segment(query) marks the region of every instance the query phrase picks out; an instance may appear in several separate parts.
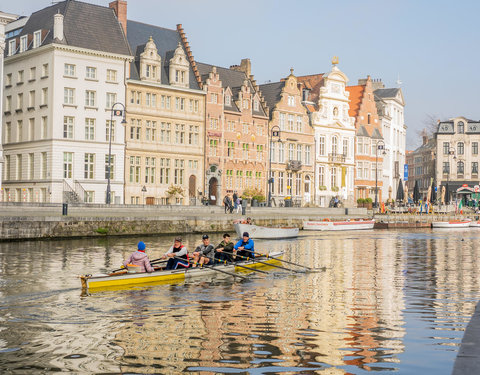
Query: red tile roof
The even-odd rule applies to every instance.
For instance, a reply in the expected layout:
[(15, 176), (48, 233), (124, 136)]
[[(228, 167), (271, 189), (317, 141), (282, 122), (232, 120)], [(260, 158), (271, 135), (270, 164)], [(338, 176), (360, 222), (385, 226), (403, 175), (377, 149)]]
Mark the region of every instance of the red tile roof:
[(365, 89), (365, 85), (359, 85), (355, 86), (347, 86), (346, 89), (350, 94), (349, 99), (350, 99), (349, 108), (349, 116), (353, 117), (356, 119), (358, 115), (360, 107), (361, 102), (364, 94)]
[(323, 73), (319, 74), (318, 74), (302, 76), (297, 77), (298, 84), (299, 83), (303, 83), (307, 88), (311, 89), (311, 91), (309, 97), (309, 101), (315, 102), (318, 100), (319, 96), (320, 87), (322, 87), (324, 82), (323, 77)]

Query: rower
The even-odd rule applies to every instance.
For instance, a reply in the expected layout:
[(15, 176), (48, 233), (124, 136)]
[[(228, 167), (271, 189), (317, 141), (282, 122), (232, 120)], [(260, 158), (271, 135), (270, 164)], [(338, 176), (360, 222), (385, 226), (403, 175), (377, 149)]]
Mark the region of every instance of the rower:
[(254, 258), (254, 244), (253, 240), (249, 238), (249, 234), (248, 232), (244, 232), (242, 238), (235, 244), (234, 249), (236, 250), (236, 254), (237, 254), (244, 257)]
[(137, 266), (131, 268), (139, 268), (139, 271), (134, 272), (153, 272), (154, 270), (150, 263), (148, 256), (145, 253), (146, 246), (144, 242), (140, 241), (137, 245), (137, 250), (129, 256), (129, 258), (124, 261), (123, 266), (128, 268), (128, 265)]
[(234, 248), (234, 244), (230, 240), (230, 236), (227, 232), (223, 235), (223, 239), (221, 243), (215, 247), (215, 260), (218, 261), (224, 261), (231, 262), (232, 260), (232, 255), (229, 253), (233, 253)]
[(202, 236), (202, 244), (198, 246), (193, 253), (194, 261), (193, 267), (197, 267), (197, 262), (201, 266), (205, 264), (213, 263), (214, 251), (214, 247), (210, 243), (209, 236), (206, 234)]
[(163, 260), (169, 258), (166, 268), (167, 270), (176, 269), (180, 266), (180, 267), (189, 268), (188, 250), (182, 243), (182, 237), (175, 237), (173, 246), (171, 246), (169, 250), (162, 257)]

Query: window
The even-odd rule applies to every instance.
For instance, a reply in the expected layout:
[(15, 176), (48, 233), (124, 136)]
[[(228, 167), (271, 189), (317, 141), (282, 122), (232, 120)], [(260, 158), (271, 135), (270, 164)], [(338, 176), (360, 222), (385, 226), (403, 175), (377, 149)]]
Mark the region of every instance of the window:
[(245, 122), (243, 123), (242, 124), (242, 131), (244, 134), (248, 134), (249, 132), (249, 124)]
[(84, 178), (87, 179), (93, 179), (94, 177), (94, 154), (92, 153), (85, 153), (84, 158)]
[(199, 143), (199, 126), (195, 126), (191, 125), (189, 127), (189, 145), (198, 145)]
[(130, 182), (133, 183), (139, 183), (140, 181), (140, 157), (136, 156), (130, 156)]
[[(110, 161), (110, 179), (113, 180), (115, 179), (115, 155), (109, 155), (111, 156)], [(105, 157), (105, 179), (108, 179), (109, 165), (109, 161), (108, 154), (106, 154)]]
[(29, 80), (32, 81), (36, 79), (36, 69), (35, 67), (31, 67), (30, 69)]
[(233, 158), (234, 157), (235, 143), (236, 142), (230, 141), (229, 141), (227, 145), (227, 156), (231, 158)]
[(35, 106), (35, 91), (33, 90), (29, 92), (28, 104), (28, 108), (34, 108)]
[(198, 113), (199, 109), (199, 102), (198, 100), (194, 100), (194, 112), (197, 113)]
[(22, 178), (22, 165), (23, 159), (22, 161), (22, 156), (23, 155), (19, 154), (17, 155), (16, 156), (16, 178), (17, 180), (21, 180)]
[(343, 154), (346, 158), (348, 155), (348, 139), (344, 139), (343, 142)]
[(444, 155), (448, 155), (449, 154), (449, 150), (450, 146), (449, 147), (449, 142), (443, 142), (443, 153)]
[(84, 191), (84, 202), (87, 203), (94, 203), (95, 199), (94, 200), (95, 194), (95, 192), (93, 191)]
[(464, 162), (462, 161), (458, 161), (457, 164), (457, 174), (459, 175), (463, 175), (464, 173)]
[(303, 160), (302, 159), (302, 145), (298, 144), (297, 145), (297, 156), (296, 160), (299, 161)]
[(106, 135), (106, 141), (110, 141), (110, 133), (111, 135), (111, 141), (114, 142), (115, 140), (115, 121), (111, 122), (111, 120), (107, 120), (106, 123), (105, 133)]
[(284, 172), (279, 172), (278, 181), (278, 193), (279, 195), (283, 195), (284, 191)]
[(15, 54), (16, 48), (16, 40), (14, 39), (9, 41), (9, 51), (8, 55), (10, 56), (14, 54)]
[(367, 115), (367, 123), (370, 124), (371, 124), (371, 115), (369, 112)]
[(325, 136), (320, 136), (319, 139), (319, 155), (325, 155)]
[(46, 139), (47, 137), (47, 116), (42, 116), (41, 121), (41, 139)]
[(146, 122), (146, 140), (149, 141), (155, 141), (156, 139), (156, 121), (152, 121), (148, 120)]
[(448, 160), (447, 162), (443, 162), (443, 166), (442, 170), (444, 174), (449, 174), (450, 169)]
[(117, 99), (116, 93), (106, 93), (106, 108), (110, 109), (111, 108), (112, 108), (115, 103), (116, 103)]
[(33, 37), (33, 48), (36, 48), (40, 46), (41, 44), (41, 31), (39, 30), (37, 31), (35, 31)]
[(258, 100), (254, 100), (254, 109), (255, 111), (259, 111), (259, 104)]
[(17, 123), (17, 141), (19, 142), (23, 141), (23, 122), (22, 120), (18, 120)]
[(285, 144), (284, 144), (280, 142), (278, 144), (279, 148), (278, 157), (279, 155), (278, 162), (280, 163), (284, 163), (285, 161)]
[(296, 125), (296, 132), (301, 133), (303, 129), (302, 128), (302, 118), (301, 116), (297, 116)]
[(294, 127), (294, 116), (290, 114), (288, 116), (288, 130), (293, 132), (295, 130)]
[(263, 159), (263, 145), (257, 145), (257, 160), (262, 161)]
[(28, 135), (29, 141), (30, 141), (34, 140), (35, 122), (35, 118), (30, 118), (29, 120), (29, 124)]
[(170, 159), (166, 159), (162, 158), (160, 160), (160, 184), (169, 184), (170, 166)]
[(270, 154), (271, 162), (276, 162), (276, 142), (272, 141), (270, 143)]
[(11, 141), (11, 122), (6, 122), (5, 127), (5, 135), (4, 142), (6, 143), (10, 143)]
[(74, 117), (66, 116), (64, 116), (64, 121), (63, 138), (71, 139), (73, 138), (74, 124)]
[(64, 88), (64, 104), (71, 105), (73, 105), (75, 100), (74, 95), (75, 97), (75, 89), (73, 88)]
[(249, 107), (249, 101), (248, 99), (244, 99), (243, 102), (243, 109), (248, 109)]
[(185, 83), (185, 71), (180, 70), (176, 70), (175, 73), (175, 82), (180, 83)]
[(95, 138), (95, 119), (91, 118), (86, 118), (85, 121), (85, 140), (94, 140)]
[(5, 87), (7, 88), (11, 86), (12, 84), (12, 73), (8, 73), (7, 75), (6, 73), (5, 80)]
[(209, 145), (210, 150), (209, 154), (211, 155), (209, 156), (217, 156), (217, 152), (218, 140), (210, 139)]
[(185, 125), (176, 124), (175, 127), (175, 143), (180, 144), (184, 144), (185, 142)]
[(290, 95), (288, 97), (288, 106), (295, 106), (295, 97)]
[(293, 176), (293, 174), (291, 173), (287, 173), (287, 187), (286, 185), (287, 191), (287, 195), (292, 195)]
[(46, 63), (42, 65), (42, 77), (47, 77), (48, 75), (49, 68), (48, 63)]
[(299, 196), (300, 194), (301, 196), (301, 174), (297, 173), (296, 175), (295, 182), (295, 195)]
[(17, 93), (17, 105), (16, 110), (21, 111), (23, 108), (23, 93), (19, 93), (18, 95)]
[(5, 155), (5, 180), (10, 180), (11, 178), (11, 168), (10, 159), (10, 155)]
[(230, 106), (231, 104), (231, 96), (229, 95), (225, 95), (225, 105)]
[(63, 155), (63, 178), (66, 178), (71, 179), (73, 175), (73, 153), (71, 152), (64, 152)]
[(333, 136), (332, 139), (332, 148), (331, 150), (333, 155), (336, 155), (338, 152), (338, 138), (335, 136)]
[(96, 103), (96, 91), (88, 90), (86, 90), (85, 95), (85, 106), (90, 107), (95, 107)]
[(463, 134), (464, 132), (464, 122), (460, 121), (457, 124), (457, 131), (459, 134)]
[(325, 167), (323, 166), (319, 166), (318, 172), (319, 180), (319, 186), (325, 186)]
[(290, 160), (294, 160), (294, 146), (295, 148), (294, 144), (290, 143), (288, 146), (288, 159)]
[(151, 184), (155, 183), (156, 162), (156, 159), (152, 157), (146, 157), (145, 160), (145, 183), (151, 183)]
[(478, 142), (472, 142), (472, 154), (474, 155), (478, 155)]
[(6, 96), (5, 106), (5, 110), (6, 112), (10, 112), (11, 110), (11, 102), (12, 104), (11, 96)]
[(337, 169), (336, 167), (332, 167), (331, 172), (331, 187), (337, 187)]
[(285, 130), (286, 116), (284, 113), (280, 113), (279, 118), (279, 126), (281, 130)]
[(71, 77), (75, 77), (75, 65), (71, 64), (64, 63), (64, 76)]
[(218, 127), (218, 119), (214, 118), (210, 118), (210, 128), (213, 129), (217, 129)]
[(97, 69), (95, 67), (91, 67), (87, 66), (86, 69), (86, 77), (87, 79), (91, 79), (95, 80), (97, 77)]
[(174, 179), (174, 184), (177, 185), (183, 185), (184, 175), (184, 160), (179, 159), (175, 159)]
[(42, 152), (41, 155), (41, 165), (40, 178), (42, 179), (46, 179), (47, 177), (47, 154), (46, 152)]
[(20, 52), (23, 52), (27, 50), (27, 41), (28, 43), (27, 37), (29, 36), (25, 35), (20, 37)]
[(117, 70), (107, 69), (106, 76), (106, 80), (109, 82), (117, 82)]
[(457, 145), (457, 154), (459, 155), (463, 155), (464, 153), (464, 144), (463, 142), (459, 142)]
[(34, 155), (33, 153), (29, 153), (28, 156), (28, 179), (32, 180), (34, 177)]
[(211, 96), (211, 102), (215, 104), (218, 102), (218, 95), (216, 93), (212, 93)]
[(472, 174), (476, 174), (474, 175), (478, 174), (478, 162), (472, 162)]
[(305, 161), (304, 159), (305, 165), (311, 165), (311, 147), (310, 145), (306, 145), (305, 148)]
[(48, 88), (42, 88), (41, 97), (41, 106), (44, 106), (48, 104)]

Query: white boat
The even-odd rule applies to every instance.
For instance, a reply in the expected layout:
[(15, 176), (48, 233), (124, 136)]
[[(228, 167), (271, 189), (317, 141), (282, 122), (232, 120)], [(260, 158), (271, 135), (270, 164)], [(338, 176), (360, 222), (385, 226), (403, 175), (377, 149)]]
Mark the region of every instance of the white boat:
[(250, 238), (256, 239), (269, 239), (292, 238), (297, 237), (299, 233), (299, 228), (291, 227), (264, 227), (251, 224), (242, 223), (238, 222), (234, 223), (234, 227), (236, 232), (239, 237), (242, 237), (243, 233), (248, 231)]
[(339, 231), (358, 230), (373, 229), (376, 220), (358, 220), (336, 221), (332, 221), (327, 220), (323, 221), (303, 221), (303, 230), (330, 231)]
[(469, 220), (452, 220), (448, 221), (437, 221), (432, 222), (432, 228), (466, 228), (470, 226), (471, 221)]
[(480, 221), (478, 220), (474, 220), (476, 221), (471, 221), (469, 226), (472, 227), (480, 227)]

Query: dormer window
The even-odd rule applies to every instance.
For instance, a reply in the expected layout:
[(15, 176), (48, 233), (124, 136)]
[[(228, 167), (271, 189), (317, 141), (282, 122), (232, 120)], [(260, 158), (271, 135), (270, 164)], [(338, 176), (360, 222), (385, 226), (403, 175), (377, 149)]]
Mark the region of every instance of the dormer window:
[(288, 97), (288, 106), (295, 106), (295, 97), (290, 95)]
[(464, 132), (464, 122), (460, 121), (459, 123), (458, 121), (457, 127), (457, 131), (459, 134), (463, 134)]
[(37, 48), (38, 47), (41, 45), (41, 30), (37, 30), (39, 31), (34, 32), (33, 43), (33, 48)]
[(185, 82), (185, 71), (176, 70), (175, 73), (175, 82), (178, 83), (184, 84)]
[(14, 54), (15, 54), (16, 46), (16, 40), (14, 39), (9, 41), (9, 53), (8, 55), (10, 56)]
[(176, 48), (172, 57), (169, 62), (169, 81), (171, 85), (179, 86), (184, 87), (188, 87), (189, 83), (189, 63), (184, 50), (183, 49), (181, 42), (179, 42)]
[(231, 104), (231, 97), (230, 95), (226, 95), (225, 98), (225, 105), (226, 105), (230, 106)]
[(27, 37), (29, 36), (25, 35), (20, 38), (20, 52), (23, 52), (27, 50)]
[(156, 73), (157, 69), (157, 67), (153, 65), (147, 64), (146, 66), (146, 70), (145, 72), (146, 78), (151, 79), (155, 79), (157, 75)]
[(255, 111), (259, 111), (259, 104), (258, 100), (254, 100), (254, 109)]
[(140, 80), (147, 80), (157, 82), (161, 82), (161, 72), (160, 68), (161, 64), (161, 58), (158, 54), (158, 50), (152, 37), (150, 37), (145, 47), (144, 52), (140, 54)]
[(249, 101), (246, 99), (244, 99), (243, 102), (243, 109), (248, 109), (249, 107)]

